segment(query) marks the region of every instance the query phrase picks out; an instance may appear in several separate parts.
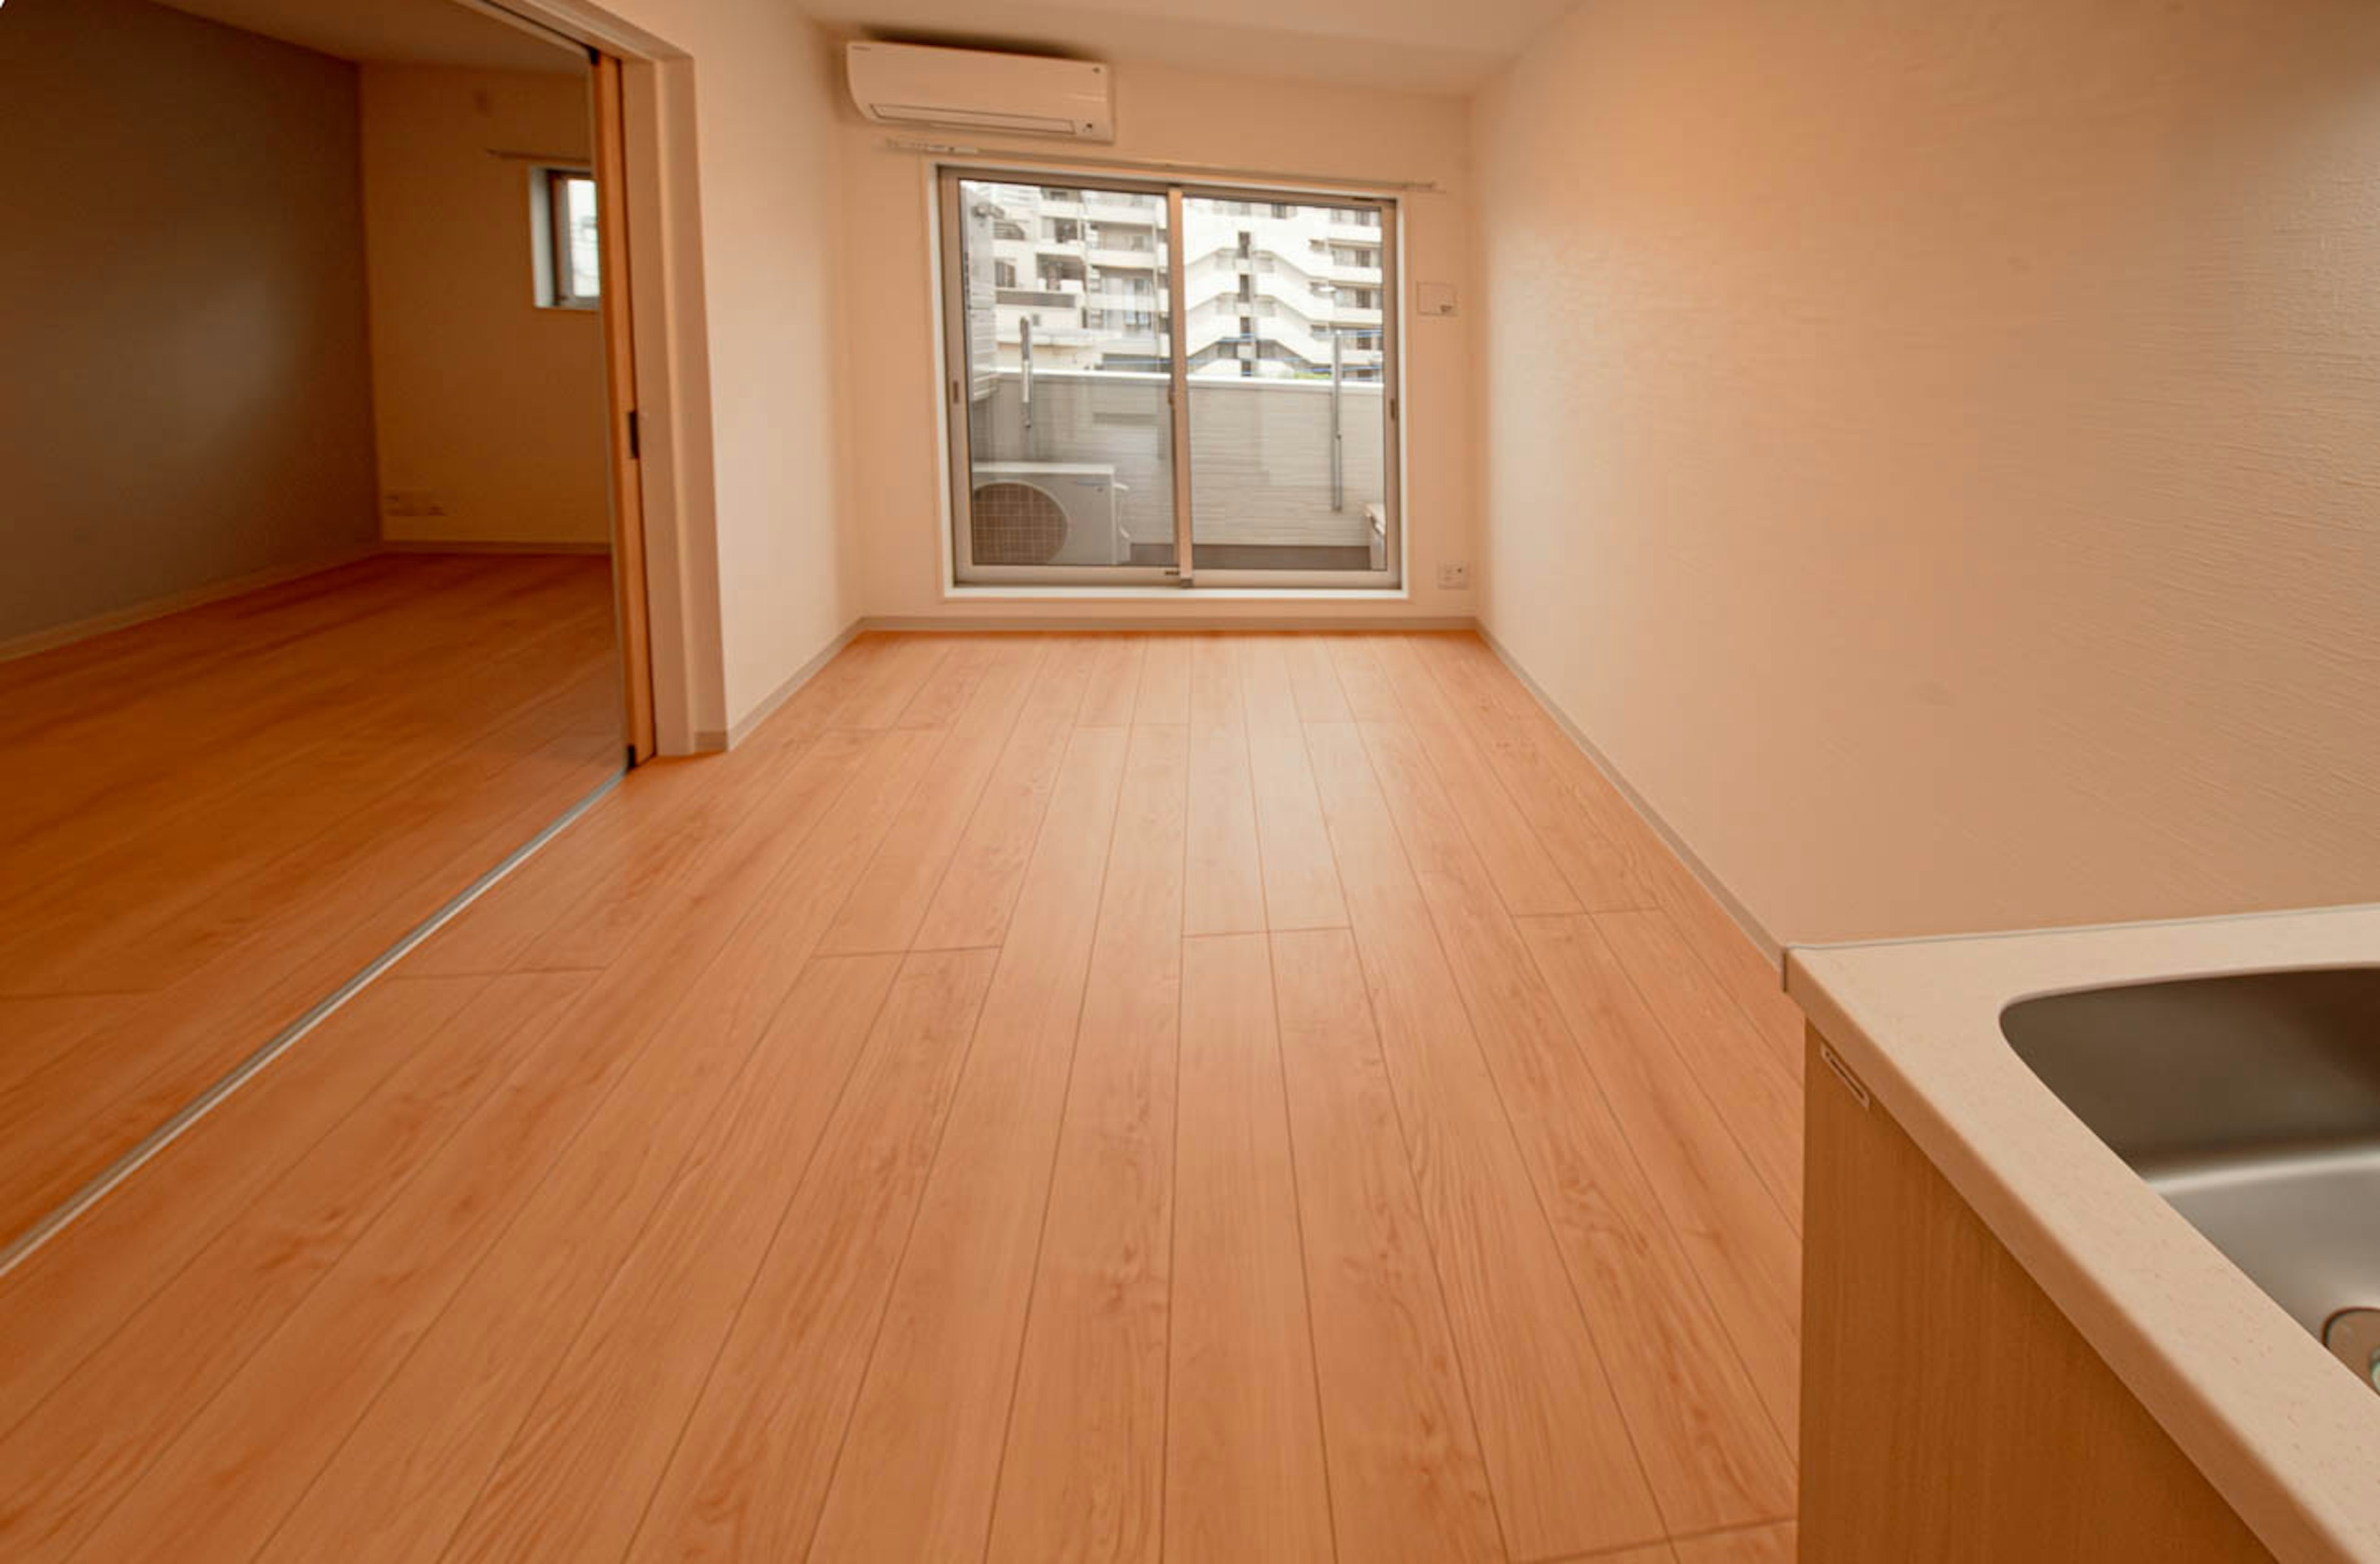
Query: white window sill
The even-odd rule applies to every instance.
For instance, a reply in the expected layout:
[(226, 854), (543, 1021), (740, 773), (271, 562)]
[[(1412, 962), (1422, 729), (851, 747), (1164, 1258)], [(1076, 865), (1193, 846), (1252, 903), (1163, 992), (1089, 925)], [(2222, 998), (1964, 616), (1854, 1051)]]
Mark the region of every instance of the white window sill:
[(1173, 601), (1185, 603), (1247, 600), (1318, 602), (1411, 601), (1411, 592), (1406, 588), (1271, 588), (1216, 587), (1188, 588), (1159, 586), (1088, 585), (1080, 587), (1041, 586), (965, 585), (945, 587), (941, 599), (948, 602), (971, 602), (1032, 600), (1082, 602), (1111, 601)]

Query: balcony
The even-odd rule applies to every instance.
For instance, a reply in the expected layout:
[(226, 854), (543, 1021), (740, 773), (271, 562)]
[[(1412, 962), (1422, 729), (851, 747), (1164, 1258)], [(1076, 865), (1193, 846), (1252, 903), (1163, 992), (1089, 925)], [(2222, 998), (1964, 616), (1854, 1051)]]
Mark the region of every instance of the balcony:
[[(1336, 557), (1333, 568), (1369, 568), (1377, 534), (1372, 511), (1384, 503), (1382, 387), (1378, 383), (1343, 383), (1337, 400), (1344, 468), (1336, 509), (1330, 485), (1331, 388), (1326, 382), (1194, 377), (1190, 383), (1195, 527), (1200, 548), (1316, 551)], [(1164, 373), (1036, 370), (1031, 430), (1024, 427), (1019, 372), (1003, 367), (974, 413), (976, 460), (1111, 464), (1123, 490), (1117, 499), (1122, 524), (1135, 544), (1162, 544), (1172, 538), (1171, 474), (1165, 456), (1167, 377)]]

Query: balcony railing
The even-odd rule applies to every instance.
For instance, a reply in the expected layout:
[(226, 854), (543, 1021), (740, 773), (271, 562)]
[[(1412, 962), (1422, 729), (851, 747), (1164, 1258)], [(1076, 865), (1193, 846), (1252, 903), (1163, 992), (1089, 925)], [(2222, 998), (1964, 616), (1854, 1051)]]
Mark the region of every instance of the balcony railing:
[[(1374, 549), (1385, 491), (1383, 389), (1380, 383), (1242, 377), (1229, 359), (1220, 374), (1193, 374), (1190, 381), (1195, 526), (1200, 545)], [(1027, 399), (1020, 368), (1010, 363), (985, 380), (972, 418), (975, 462), (1060, 462), (1113, 466), (1119, 522), (1132, 540), (1153, 541), (1172, 537), (1170, 451), (1162, 434), (1168, 375), (1160, 370), (1040, 370)], [(1265, 454), (1260, 464), (1237, 458), (1256, 450)]]

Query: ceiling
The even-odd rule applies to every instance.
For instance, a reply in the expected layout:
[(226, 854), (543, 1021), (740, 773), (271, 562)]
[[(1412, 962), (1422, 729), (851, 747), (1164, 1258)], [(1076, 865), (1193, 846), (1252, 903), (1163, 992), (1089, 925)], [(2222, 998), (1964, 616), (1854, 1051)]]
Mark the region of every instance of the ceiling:
[[(990, 45), (1259, 75), (1329, 80), (1429, 92), (1467, 92), (1502, 67), (1575, 0), (744, 0), (754, 5), (796, 6), (832, 29), (859, 35)], [(464, 0), (163, 0), (178, 9), (346, 59), (558, 72), (580, 71), (584, 60), (548, 38), (474, 9)]]
[(805, 0), (808, 14), (832, 27), (869, 36), (1021, 46), (1108, 59), (1142, 60), (1191, 67), (1323, 79), (1431, 92), (1467, 92), (1510, 61), (1530, 39), (1570, 8), (1574, 0), (1097, 0), (1058, 5), (1040, 0)]
[(567, 73), (585, 71), (585, 56), (549, 37), (496, 18), (455, 0), (162, 0), (176, 9), (349, 60), (460, 66), (489, 69)]

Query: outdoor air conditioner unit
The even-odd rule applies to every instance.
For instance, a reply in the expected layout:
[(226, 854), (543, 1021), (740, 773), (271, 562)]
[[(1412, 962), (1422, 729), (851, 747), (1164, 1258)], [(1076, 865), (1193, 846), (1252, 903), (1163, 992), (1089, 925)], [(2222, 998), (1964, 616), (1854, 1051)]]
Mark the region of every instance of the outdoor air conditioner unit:
[(1131, 542), (1120, 521), (1117, 500), (1126, 486), (1116, 481), (1113, 465), (987, 461), (973, 466), (970, 527), (972, 563), (977, 565), (1112, 565), (1131, 563)]
[(880, 123), (960, 127), (1106, 142), (1114, 140), (1112, 79), (1107, 65), (1057, 58), (872, 42), (851, 42), (846, 50), (847, 79), (854, 102), (865, 116)]

